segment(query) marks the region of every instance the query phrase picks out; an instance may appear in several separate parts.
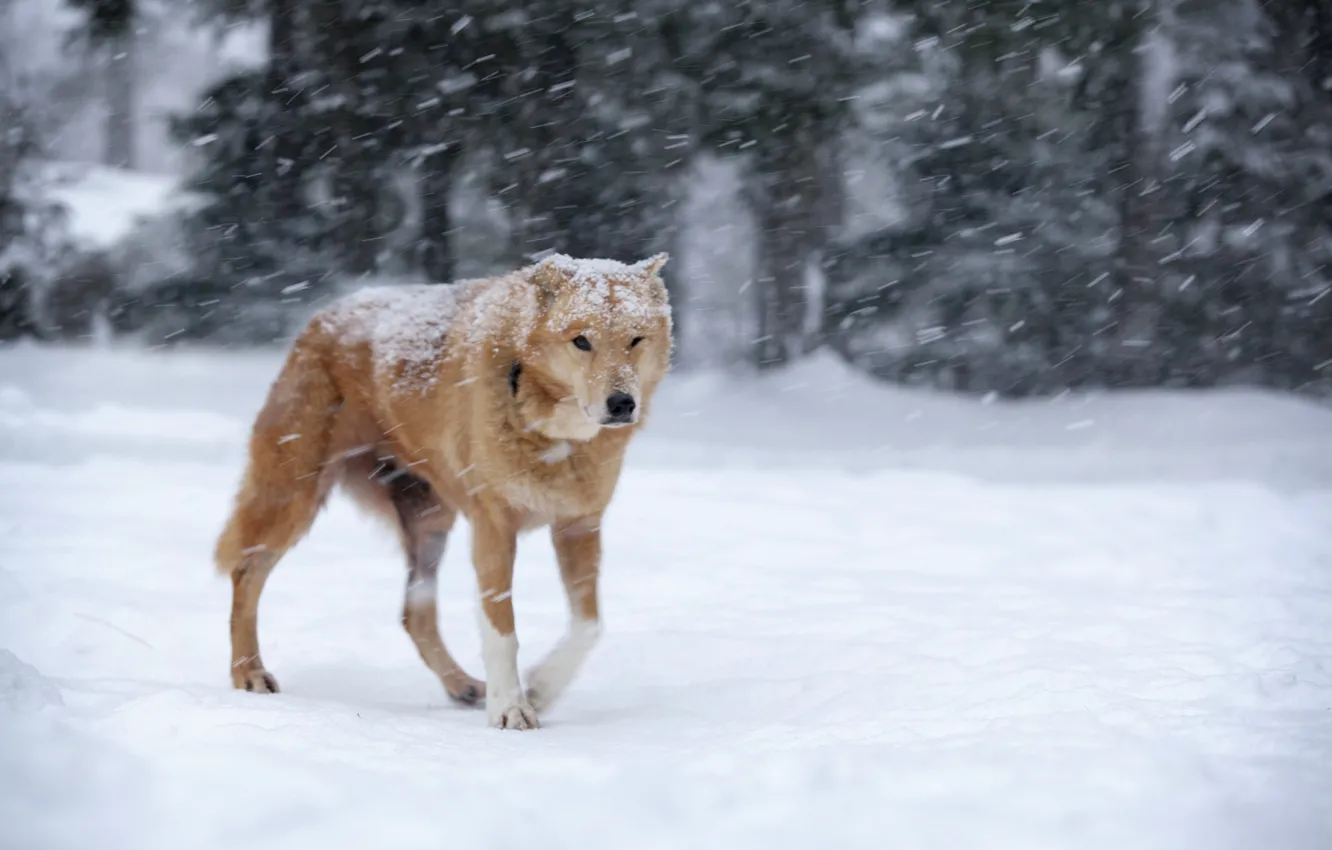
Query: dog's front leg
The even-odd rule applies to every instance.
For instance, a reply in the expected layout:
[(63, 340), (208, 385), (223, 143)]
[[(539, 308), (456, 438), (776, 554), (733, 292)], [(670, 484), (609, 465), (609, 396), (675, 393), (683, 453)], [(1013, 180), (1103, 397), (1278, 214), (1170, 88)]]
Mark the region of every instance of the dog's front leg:
[(483, 660), (486, 674), (486, 699), (488, 718), (493, 727), (509, 729), (531, 729), (539, 727), (537, 715), (521, 688), (517, 667), (518, 645), (511, 594), (516, 545), (516, 531), (483, 515), (473, 520), (473, 562), (477, 577), (480, 596), (480, 621)]
[(601, 629), (599, 615), (597, 589), (601, 556), (600, 517), (585, 517), (580, 519), (559, 522), (552, 526), (552, 538), (568, 600), (571, 616), (569, 630), (549, 654), (528, 676), (528, 698), (537, 711), (544, 711), (569, 685), (599, 638)]

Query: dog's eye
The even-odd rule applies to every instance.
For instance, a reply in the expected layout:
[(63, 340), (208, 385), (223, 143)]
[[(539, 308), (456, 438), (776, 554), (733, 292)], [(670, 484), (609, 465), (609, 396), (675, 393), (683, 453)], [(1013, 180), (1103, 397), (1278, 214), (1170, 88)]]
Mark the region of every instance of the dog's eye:
[(641, 336), (633, 338), (630, 343), (630, 348), (633, 348), (640, 344), (645, 338)]
[(589, 340), (584, 335), (577, 335), (572, 341), (573, 345), (577, 348), (583, 351), (591, 351), (592, 346)]

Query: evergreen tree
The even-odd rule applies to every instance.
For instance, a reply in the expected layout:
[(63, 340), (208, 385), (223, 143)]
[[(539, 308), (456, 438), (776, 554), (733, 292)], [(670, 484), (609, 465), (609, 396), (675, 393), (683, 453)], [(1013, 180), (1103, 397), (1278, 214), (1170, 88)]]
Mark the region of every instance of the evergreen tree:
[(898, 169), (905, 211), (900, 224), (837, 248), (828, 259), (828, 340), (841, 354), (886, 378), (964, 389), (1024, 394), (1091, 382), (1097, 333), (1112, 323), (1109, 272), (1114, 252), (1115, 210), (1098, 177), (1108, 169), (1109, 154), (1091, 144), (1096, 117), (1076, 107), (1078, 71), (1056, 47), (1053, 21), (1039, 4), (995, 4), (980, 7), (922, 4), (911, 31), (917, 63), (866, 88), (858, 99), (864, 118)]
[[(217, 199), (203, 229), (223, 235), (222, 255), (282, 258), (291, 239), (322, 247), (333, 266), (354, 274), (378, 268), (378, 251), (392, 218), (384, 187), (398, 170), (413, 171), (422, 213), (418, 260), (433, 280), (450, 279), (448, 195), (458, 161), (470, 152), (497, 163), (495, 192), (511, 207), (522, 254), (530, 257), (549, 250), (627, 258), (659, 247), (674, 183), (667, 174), (680, 157), (669, 153), (679, 114), (666, 87), (639, 97), (652, 84), (651, 32), (619, 3), (586, 9), (565, 3), (536, 4), (515, 15), (502, 4), (474, 0), (442, 10), (428, 5), (366, 2), (316, 4), (270, 33), (292, 31), (289, 40), (273, 36), (274, 59), (266, 73), (228, 80), (206, 95), (203, 109), (180, 122), (180, 137), (194, 140), (208, 159), (197, 185)], [(222, 6), (224, 14), (280, 14), (285, 7), (275, 0), (264, 6)], [(267, 231), (273, 247), (242, 252), (237, 241), (262, 242)], [(283, 234), (297, 218), (307, 222), (295, 232)], [(278, 54), (279, 41), (297, 44)], [(292, 199), (305, 195), (303, 210)]]
[(837, 154), (853, 94), (882, 56), (859, 53), (854, 33), (862, 11), (859, 4), (832, 1), (793, 3), (782, 0), (750, 0), (732, 5), (665, 2), (652, 6), (678, 78), (690, 86), (698, 144), (713, 150), (744, 156), (749, 166), (749, 195), (759, 227), (757, 304), (758, 330), (753, 359), (761, 367), (781, 366), (818, 343), (807, 338), (805, 324), (810, 302), (808, 280), (819, 255), (839, 226), (842, 212), (841, 169)]
[[(41, 154), (40, 133), (41, 117), (39, 89), (24, 68), (16, 67), (10, 55), (0, 49), (0, 342), (40, 333), (36, 312), (38, 291), (49, 283), (59, 261), (66, 255), (68, 247), (64, 238), (64, 210), (43, 195), (36, 165)], [(0, 21), (9, 20), (9, 0), (0, 0)]]
[(1332, 357), (1332, 273), (1332, 101), (1309, 71), (1320, 63), (1308, 48), (1315, 42), (1272, 8), (1232, 0), (1218, 4), (1181, 3), (1174, 36), (1179, 46), (1180, 80), (1172, 108), (1172, 149), (1177, 173), (1170, 190), (1180, 199), (1185, 245), (1173, 262), (1169, 321), (1181, 379), (1201, 383), (1241, 379), (1294, 388), (1322, 380), (1319, 367)]
[[(1241, 378), (1298, 387), (1326, 381), (1331, 297), (1325, 297), (1332, 222), (1331, 15), (1327, 3), (1179, 0), (915, 2), (751, 0), (730, 4), (653, 0), (539, 0), (517, 9), (494, 0), (442, 4), (381, 0), (199, 0), (214, 14), (260, 16), (269, 22), (271, 64), (216, 85), (177, 129), (203, 158), (194, 185), (210, 199), (193, 221), (200, 268), (267, 302), (317, 295), (333, 276), (409, 268), (443, 283), (455, 273), (454, 191), (462, 177), (505, 207), (512, 245), (486, 253), (506, 266), (552, 251), (629, 259), (672, 246), (683, 166), (703, 150), (740, 160), (758, 232), (754, 362), (780, 366), (825, 341), (853, 362), (888, 379), (1007, 394), (1053, 392), (1067, 387), (1213, 383)], [(853, 238), (843, 229), (848, 181), (842, 157), (850, 138), (874, 142), (896, 188), (897, 224)], [(825, 314), (815, 331), (809, 325), (818, 275), (826, 273)]]
[(0, 129), (0, 172), (0, 340), (13, 339), (33, 331), (32, 314), (31, 270), (27, 269), (21, 245), (31, 224), (29, 206), (20, 186), (21, 170), (36, 150), (26, 111), (10, 87), (10, 75), (4, 74), (0, 87)]

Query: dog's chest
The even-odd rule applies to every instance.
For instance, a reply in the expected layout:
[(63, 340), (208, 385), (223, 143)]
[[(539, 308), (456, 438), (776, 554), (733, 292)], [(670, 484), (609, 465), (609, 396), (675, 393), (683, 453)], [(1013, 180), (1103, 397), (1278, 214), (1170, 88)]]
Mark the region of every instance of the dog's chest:
[(522, 467), (507, 475), (501, 487), (504, 498), (514, 508), (530, 516), (530, 525), (546, 524), (559, 517), (579, 516), (597, 512), (603, 508), (602, 500), (603, 483), (593, 467), (577, 454), (573, 445), (565, 441), (557, 441), (530, 453)]

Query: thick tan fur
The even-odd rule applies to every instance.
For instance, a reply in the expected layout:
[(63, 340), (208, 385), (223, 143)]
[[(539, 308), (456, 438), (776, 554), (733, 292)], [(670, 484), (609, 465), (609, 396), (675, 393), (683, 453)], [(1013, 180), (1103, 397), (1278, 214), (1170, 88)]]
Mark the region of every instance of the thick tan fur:
[[(215, 549), (217, 568), (233, 580), (231, 677), (236, 688), (275, 693), (278, 684), (261, 660), (257, 630), (257, 607), (267, 577), (280, 558), (304, 536), (334, 485), (397, 527), (409, 566), (403, 624), (423, 659), (453, 699), (473, 705), (485, 698), (492, 726), (533, 729), (540, 711), (560, 694), (599, 633), (598, 586), (601, 517), (613, 497), (626, 448), (668, 367), (671, 349), (670, 309), (658, 272), (667, 259), (663, 254), (631, 265), (556, 256), (499, 278), (435, 287), (403, 287), (356, 294), (317, 313), (295, 342), (252, 428), (248, 460), (234, 508)], [(528, 689), (519, 687), (511, 587), (517, 536), (523, 531), (549, 526), (572, 615), (570, 633), (528, 677)], [(473, 526), (473, 561), (480, 594), (483, 653), (489, 687), (465, 673), (442, 644), (436, 620), (435, 576), (447, 536), (459, 513)], [(636, 408), (626, 415), (626, 396)]]

